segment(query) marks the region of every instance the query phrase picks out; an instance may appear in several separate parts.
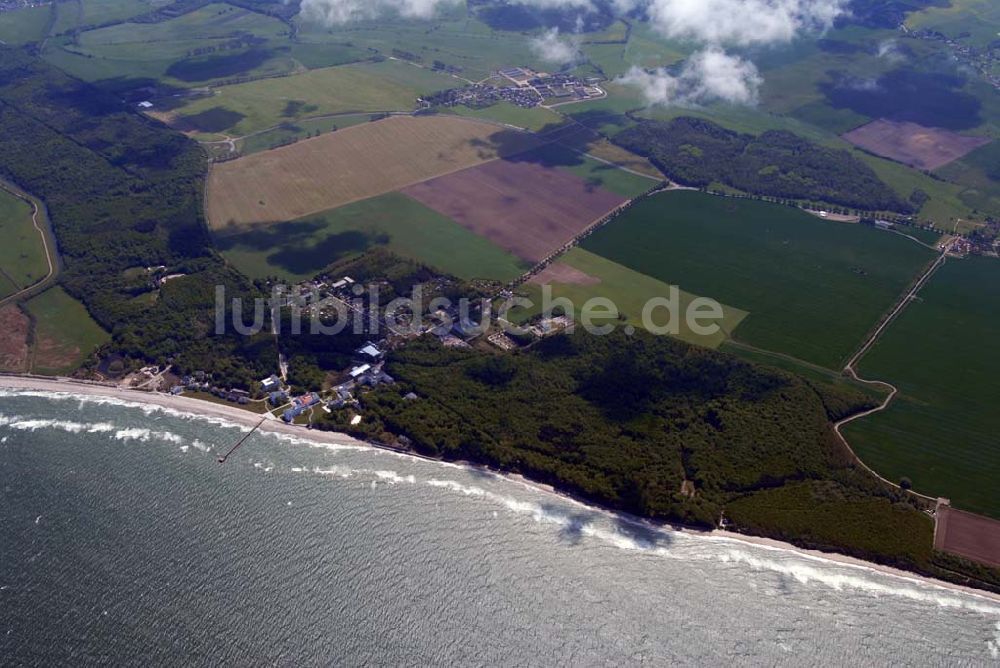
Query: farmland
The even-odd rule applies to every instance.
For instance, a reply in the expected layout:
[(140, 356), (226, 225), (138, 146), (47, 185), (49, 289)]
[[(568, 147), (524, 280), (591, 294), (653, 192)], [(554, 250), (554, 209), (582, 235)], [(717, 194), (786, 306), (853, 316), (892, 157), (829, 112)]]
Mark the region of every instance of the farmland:
[(34, 345), (31, 368), (34, 373), (53, 375), (68, 373), (75, 369), (100, 346), (109, 340), (109, 335), (96, 324), (82, 304), (71, 297), (60, 287), (54, 287), (33, 298), (26, 303), (26, 308), (34, 322)]
[(539, 261), (561, 247), (603, 216), (627, 200), (622, 197), (593, 185), (568, 171), (529, 161), (531, 157), (517, 156), (512, 159), (497, 160), (406, 187), (403, 192), (454, 220), (468, 229), (488, 239), (498, 246), (525, 260)]
[(0, 13), (0, 41), (13, 45), (35, 41), (43, 38), (52, 12), (52, 6), (48, 5), (24, 8), (14, 11)]
[[(236, 76), (289, 73), (295, 70), (297, 64), (287, 54), (268, 46), (287, 40), (288, 27), (277, 19), (225, 4), (210, 4), (172, 19), (153, 23), (123, 23), (81, 32), (77, 37), (65, 36), (51, 40), (45, 53), (46, 59), (83, 80), (113, 82), (117, 80), (135, 78), (159, 79), (176, 86), (198, 85), (213, 80)], [(58, 4), (60, 17), (71, 8), (69, 3)], [(258, 45), (249, 49), (249, 41)]]
[(363, 63), (313, 70), (291, 76), (266, 79), (216, 88), (211, 96), (200, 98), (178, 109), (167, 112), (165, 117), (171, 125), (182, 130), (208, 136), (220, 134), (240, 136), (304, 118), (355, 112), (413, 111), (419, 95), (450, 85), (447, 77), (431, 73), (429, 78), (409, 80), (410, 72), (424, 72), (399, 61), (385, 61), (380, 63)]
[(1000, 431), (1000, 415), (995, 408), (1000, 398), (1000, 360), (991, 346), (1000, 334), (1000, 264), (989, 258), (973, 258), (948, 261), (860, 363), (861, 376), (889, 381), (899, 388), (900, 396), (886, 411), (848, 425), (844, 432), (859, 457), (889, 479), (910, 478), (917, 492), (948, 497), (959, 508), (1000, 517), (1000, 498), (996, 493), (996, 482), (1000, 477), (1000, 447), (996, 436)]
[(664, 282), (750, 312), (737, 331), (738, 339), (755, 347), (780, 352), (836, 370), (933, 255), (931, 251), (902, 237), (861, 226), (824, 221), (787, 207), (709, 196), (698, 193), (679, 192), (660, 194), (642, 201), (583, 242), (583, 248)]
[(443, 6), (440, 18), (432, 21), (417, 21), (384, 17), (377, 20), (359, 21), (346, 26), (329, 27), (309, 16), (298, 16), (295, 20), (299, 30), (298, 39), (303, 42), (317, 44), (333, 41), (341, 42), (348, 41), (362, 47), (375, 49), (388, 56), (395, 50), (407, 52), (417, 59), (420, 64), (430, 66), (434, 60), (439, 60), (449, 65), (462, 68), (461, 74), (468, 79), (477, 80), (487, 77), (493, 70), (516, 63), (537, 67), (541, 65), (529, 47), (529, 36), (516, 32), (499, 33), (480, 21), (469, 17), (464, 7), (450, 7), (445, 14)]
[(882, 119), (863, 126), (845, 134), (844, 138), (853, 144), (881, 156), (886, 157), (919, 169), (928, 171), (937, 169), (992, 141), (991, 138), (966, 136), (938, 128), (928, 128), (912, 123), (890, 121)]
[(401, 194), (390, 193), (294, 221), (220, 236), (216, 241), (225, 258), (243, 273), (254, 278), (276, 276), (283, 280), (298, 281), (309, 279), (333, 262), (365, 251), (376, 246), (386, 246), (398, 255), (411, 258), (441, 271), (464, 279), (481, 278), (509, 281), (526, 271), (527, 266), (514, 257), (438, 213)]
[(559, 124), (562, 120), (559, 115), (551, 111), (540, 107), (526, 108), (515, 106), (506, 101), (502, 101), (487, 108), (481, 109), (472, 109), (464, 105), (448, 108), (444, 112), (478, 119), (495, 121), (534, 131), (538, 131), (555, 124)]
[(16, 373), (23, 373), (29, 371), (30, 337), (31, 322), (29, 318), (17, 304), (12, 303), (0, 307), (0, 329), (4, 333), (0, 340), (0, 371)]
[[(609, 144), (610, 150), (603, 150), (599, 145), (598, 152), (603, 152), (607, 157), (602, 157), (603, 162), (582, 154), (565, 146), (558, 142), (545, 145), (533, 150), (519, 155), (511, 159), (516, 161), (537, 163), (541, 165), (563, 169), (586, 181), (593, 188), (600, 188), (627, 198), (633, 198), (655, 187), (662, 177), (644, 176), (628, 172), (617, 167), (633, 164), (641, 168), (642, 158)], [(613, 161), (617, 164), (606, 164)]]
[(288, 146), (217, 165), (211, 171), (208, 183), (208, 215), (211, 226), (216, 230), (250, 224), (292, 220), (398, 189), (414, 183), (532, 147), (539, 141), (527, 134), (461, 118), (460, 117), (394, 117), (372, 123), (352, 127)]
[(32, 222), (32, 208), (29, 204), (0, 188), (0, 238), (4, 239), (0, 247), (0, 298), (5, 297), (44, 278), (49, 272), (42, 241)]
[[(530, 282), (526, 291), (536, 306), (530, 313), (541, 312), (541, 285), (551, 285), (552, 297), (570, 299), (578, 311), (590, 299), (596, 297), (610, 299), (624, 318), (623, 322), (638, 329), (643, 327), (642, 314), (645, 304), (652, 298), (670, 298), (670, 286), (662, 282), (580, 248), (574, 248)], [(723, 305), (724, 319), (719, 323), (720, 331), (709, 337), (692, 332), (681, 315), (680, 331), (675, 338), (715, 349), (728, 338), (748, 314), (743, 311)], [(697, 296), (681, 291), (679, 305), (682, 314)], [(668, 315), (658, 310), (652, 317), (657, 326), (666, 326)]]

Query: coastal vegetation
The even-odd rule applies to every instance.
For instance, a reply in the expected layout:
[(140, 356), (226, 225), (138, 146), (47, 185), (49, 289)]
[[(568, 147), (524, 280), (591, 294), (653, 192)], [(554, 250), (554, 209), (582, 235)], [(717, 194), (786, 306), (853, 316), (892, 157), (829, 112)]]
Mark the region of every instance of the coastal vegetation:
[(617, 333), (600, 338), (581, 332), (549, 338), (526, 351), (504, 356), (476, 351), (444, 348), (432, 338), (414, 342), (392, 355), (387, 366), (398, 385), (362, 395), (362, 423), (351, 426), (344, 411), (336, 411), (314, 424), (319, 428), (344, 429), (363, 437), (390, 442), (401, 436), (417, 452), (450, 460), (471, 460), (527, 476), (602, 505), (659, 520), (713, 528), (723, 515), (733, 527), (819, 549), (834, 549), (884, 563), (932, 572), (931, 523), (907, 495), (860, 470), (832, 436), (829, 421), (874, 405), (877, 400), (851, 388), (807, 383), (794, 375), (667, 338)]
[[(82, 302), (96, 322), (112, 335), (111, 348), (132, 359), (174, 363), (180, 369), (216, 370), (229, 381), (247, 383), (272, 366), (259, 367), (240, 337), (213, 337), (215, 285), (225, 285), (231, 296), (254, 294), (254, 287), (242, 276), (225, 266), (214, 252), (202, 217), (201, 198), (206, 163), (197, 144), (121, 107), (120, 101), (19, 51), (0, 46), (0, 175), (41, 199), (47, 207), (65, 267), (60, 281), (68, 294)], [(185, 277), (160, 285), (148, 279), (122, 280), (123, 271), (136, 267), (164, 266)], [(146, 293), (153, 299), (135, 299)]]
[(70, 374), (84, 363), (91, 353), (109, 340), (109, 335), (90, 316), (83, 304), (69, 296), (61, 287), (56, 286), (27, 301), (25, 307), (32, 321), (30, 368), (33, 373), (48, 375)]

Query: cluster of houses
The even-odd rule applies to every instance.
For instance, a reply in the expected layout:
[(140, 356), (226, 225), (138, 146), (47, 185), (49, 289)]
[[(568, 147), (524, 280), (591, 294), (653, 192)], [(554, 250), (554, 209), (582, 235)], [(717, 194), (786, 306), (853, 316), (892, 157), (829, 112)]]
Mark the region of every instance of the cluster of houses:
[(46, 1), (20, 0), (0, 0), (0, 13), (8, 12), (26, 8), (49, 5), (53, 3)]
[(533, 89), (517, 87), (499, 87), (487, 84), (473, 84), (465, 87), (445, 90), (421, 99), (430, 106), (451, 107), (462, 105), (475, 109), (488, 107), (500, 102), (505, 101), (516, 106), (524, 108), (532, 108), (541, 104), (543, 100), (542, 96)]
[(591, 78), (584, 81), (573, 75), (564, 73), (554, 74), (540, 73), (524, 67), (500, 69), (497, 75), (504, 85), (496, 85), (492, 83), (478, 83), (459, 88), (442, 91), (420, 100), (427, 105), (449, 107), (463, 105), (473, 108), (484, 108), (502, 101), (524, 108), (538, 107), (546, 102), (559, 103), (583, 100), (604, 96), (598, 85), (600, 78)]
[(213, 385), (203, 371), (198, 371), (191, 375), (183, 376), (178, 384), (174, 385), (170, 390), (171, 394), (179, 395), (186, 391), (207, 393), (221, 399), (242, 405), (248, 404), (252, 398), (250, 392), (237, 388), (225, 388)]

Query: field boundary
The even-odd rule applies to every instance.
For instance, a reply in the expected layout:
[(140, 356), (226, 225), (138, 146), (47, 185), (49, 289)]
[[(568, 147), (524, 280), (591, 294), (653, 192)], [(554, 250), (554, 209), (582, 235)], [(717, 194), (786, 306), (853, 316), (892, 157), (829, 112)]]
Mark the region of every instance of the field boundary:
[(842, 432), (844, 426), (860, 419), (885, 411), (899, 394), (899, 389), (891, 383), (880, 380), (866, 379), (860, 376), (855, 367), (863, 357), (875, 344), (891, 323), (895, 321), (948, 258), (947, 246), (935, 261), (929, 265), (876, 327), (860, 348), (849, 360), (844, 368), (844, 373), (852, 379), (864, 384), (889, 390), (889, 394), (879, 406), (848, 417), (835, 423), (833, 427), (834, 433), (851, 455), (853, 459), (867, 471), (883, 482), (908, 493), (925, 501), (936, 502), (937, 498), (909, 489), (905, 489), (898, 483), (888, 480), (865, 463), (856, 453)]

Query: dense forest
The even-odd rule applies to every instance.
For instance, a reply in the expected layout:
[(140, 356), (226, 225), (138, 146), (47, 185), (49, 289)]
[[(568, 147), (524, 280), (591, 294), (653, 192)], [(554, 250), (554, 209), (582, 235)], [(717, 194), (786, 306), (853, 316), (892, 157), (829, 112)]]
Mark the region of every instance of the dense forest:
[(1000, 584), (999, 574), (932, 552), (932, 523), (910, 496), (864, 472), (835, 439), (829, 422), (872, 405), (872, 397), (842, 386), (808, 383), (795, 375), (665, 337), (617, 333), (603, 337), (581, 332), (547, 338), (530, 348), (508, 355), (443, 347), (431, 336), (392, 353), (386, 368), (398, 383), (361, 395), (363, 423), (350, 427), (348, 410), (322, 416), (317, 427), (350, 431), (365, 438), (404, 445), (431, 456), (484, 463), (503, 471), (519, 473), (596, 503), (642, 516), (709, 528), (724, 515), (737, 529), (952, 578), (944, 569), (974, 571), (980, 579)]
[(691, 117), (679, 117), (668, 122), (643, 120), (615, 136), (614, 141), (623, 147), (648, 158), (671, 179), (685, 186), (706, 187), (713, 183), (721, 183), (754, 195), (823, 202), (871, 211), (913, 212), (912, 204), (902, 199), (865, 164), (846, 151), (823, 147), (786, 131), (769, 131), (757, 136), (734, 132), (709, 121)]
[[(246, 386), (256, 374), (273, 369), (275, 351), (257, 340), (234, 336), (214, 337), (215, 286), (224, 285), (229, 297), (255, 295), (253, 284), (225, 265), (214, 252), (202, 217), (202, 190), (207, 162), (197, 144), (125, 108), (119, 100), (73, 78), (22, 52), (0, 46), (0, 175), (45, 201), (65, 268), (60, 280), (69, 293), (84, 302), (93, 317), (113, 335), (112, 349), (134, 360), (174, 364), (181, 371), (203, 370), (215, 373), (220, 382)], [(162, 266), (185, 276), (159, 286), (142, 274), (146, 267)]]

